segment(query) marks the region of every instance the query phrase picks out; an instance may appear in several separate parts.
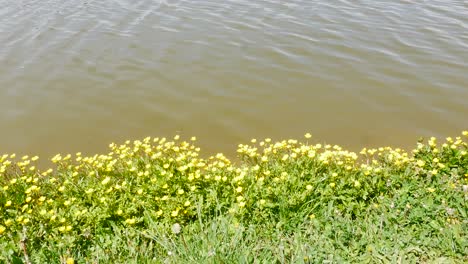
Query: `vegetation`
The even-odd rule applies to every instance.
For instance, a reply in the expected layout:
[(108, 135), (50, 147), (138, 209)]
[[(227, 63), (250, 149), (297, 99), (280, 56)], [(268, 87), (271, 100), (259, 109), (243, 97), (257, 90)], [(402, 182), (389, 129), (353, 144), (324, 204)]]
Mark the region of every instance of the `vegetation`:
[(468, 131), (460, 137), (447, 138), (445, 143), (438, 145), (435, 138), (419, 142), (412, 152), (392, 148), (364, 149), (358, 154), (344, 150), (340, 147), (310, 143), (310, 134), (306, 134), (305, 144), (292, 139), (273, 143), (270, 139), (238, 146), (239, 163), (234, 164), (222, 154), (205, 159), (201, 158), (192, 138), (188, 143), (177, 136), (171, 141), (161, 138), (147, 138), (119, 145), (111, 144), (109, 154), (85, 157), (80, 154), (53, 157), (54, 169), (42, 170), (36, 168), (37, 157), (0, 155), (0, 262), (7, 263), (299, 263), (346, 262), (399, 263), (406, 262), (466, 263), (468, 259), (468, 220), (467, 216), (468, 186)]

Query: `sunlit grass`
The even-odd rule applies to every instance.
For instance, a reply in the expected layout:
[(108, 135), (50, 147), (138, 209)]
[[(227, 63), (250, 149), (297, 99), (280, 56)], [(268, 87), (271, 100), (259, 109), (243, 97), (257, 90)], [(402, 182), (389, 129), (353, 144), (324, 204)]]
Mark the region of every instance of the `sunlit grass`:
[(302, 142), (293, 139), (274, 142), (270, 139), (256, 140), (238, 146), (239, 163), (235, 165), (221, 153), (205, 159), (199, 156), (200, 149), (194, 145), (196, 137), (184, 142), (178, 135), (170, 140), (163, 138), (147, 138), (121, 144), (110, 144), (110, 153), (86, 157), (80, 153), (54, 156), (51, 160), (54, 168), (41, 170), (36, 167), (37, 157), (17, 157), (13, 154), (0, 155), (0, 260), (9, 263), (16, 261), (36, 263), (149, 263), (160, 262), (183, 263), (250, 263), (258, 261), (265, 263), (368, 262), (468, 261), (467, 212), (468, 188), (468, 131), (459, 137), (449, 138), (439, 145), (435, 138), (420, 142), (412, 152), (392, 148), (364, 149), (359, 153), (347, 151), (338, 146), (313, 143), (309, 133)]

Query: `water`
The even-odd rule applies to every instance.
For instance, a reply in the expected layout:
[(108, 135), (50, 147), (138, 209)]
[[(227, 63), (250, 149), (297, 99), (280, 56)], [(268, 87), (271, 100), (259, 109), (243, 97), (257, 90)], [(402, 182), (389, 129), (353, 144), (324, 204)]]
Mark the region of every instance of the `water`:
[(366, 146), (391, 146), (411, 147), (419, 137), (457, 135), (468, 126), (468, 1), (336, 0), (319, 1), (303, 0), (73, 0), (0, 0), (0, 152), (50, 155), (78, 151), (89, 153), (105, 151), (109, 142), (153, 136), (197, 136), (206, 153), (223, 152), (233, 156), (237, 145), (254, 137), (299, 138), (306, 132), (312, 132), (316, 141), (342, 145), (353, 150)]

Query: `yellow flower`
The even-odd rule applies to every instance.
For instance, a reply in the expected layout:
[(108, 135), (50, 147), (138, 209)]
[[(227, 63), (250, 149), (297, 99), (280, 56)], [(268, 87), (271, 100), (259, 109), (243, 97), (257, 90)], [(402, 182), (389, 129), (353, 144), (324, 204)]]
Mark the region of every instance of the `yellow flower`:
[(433, 188), (427, 188), (427, 191), (432, 193), (433, 192), (436, 190)]
[(240, 186), (236, 188), (236, 192), (240, 193), (241, 191), (242, 193), (243, 188)]
[(126, 223), (130, 225), (135, 224), (136, 223), (136, 219), (132, 218), (130, 219), (126, 219), (125, 222)]
[(119, 209), (120, 210), (117, 210), (116, 214), (118, 215), (122, 215), (123, 213), (123, 211)]
[(12, 201), (8, 201), (5, 203), (5, 207), (8, 207), (12, 205)]
[(263, 199), (262, 199), (258, 202), (262, 205), (266, 203), (267, 202)]
[(190, 201), (186, 201), (184, 204), (184, 206), (188, 207), (189, 205), (190, 207), (191, 202)]
[(66, 259), (66, 264), (74, 264), (75, 263), (73, 258), (70, 257)]
[(7, 228), (2, 225), (0, 225), (0, 235), (2, 235), (5, 231), (6, 229)]
[(181, 195), (185, 192), (184, 191), (183, 189), (179, 189), (177, 193), (180, 195)]
[(354, 185), (355, 187), (359, 187), (361, 185), (359, 181), (354, 181)]
[(309, 133), (307, 133), (303, 136), (307, 139), (309, 139), (313, 136)]
[(423, 160), (419, 160), (416, 162), (417, 166), (422, 167), (426, 164), (425, 163)]
[(337, 185), (333, 182), (329, 184), (331, 188), (333, 188)]
[(106, 177), (101, 183), (103, 184), (101, 185), (105, 185), (110, 181), (110, 177)]
[(311, 190), (313, 187), (311, 185), (307, 185), (306, 188), (307, 190)]
[(239, 205), (239, 207), (244, 207), (245, 206), (245, 202), (240, 202)]
[(308, 217), (311, 219), (315, 219), (315, 215), (313, 214), (312, 214)]
[(172, 217), (176, 217), (178, 215), (179, 211), (180, 210), (174, 210), (176, 211), (172, 211), (171, 214)]

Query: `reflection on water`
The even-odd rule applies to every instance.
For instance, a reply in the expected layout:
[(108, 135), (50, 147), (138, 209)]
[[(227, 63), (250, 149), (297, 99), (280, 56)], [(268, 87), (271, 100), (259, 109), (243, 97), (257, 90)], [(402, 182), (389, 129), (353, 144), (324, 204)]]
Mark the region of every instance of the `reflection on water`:
[(3, 2), (0, 15), (0, 152), (36, 153), (49, 156), (57, 152), (102, 152), (109, 142), (150, 136), (195, 135), (201, 140), (200, 145), (209, 152), (223, 151), (233, 155), (236, 145), (253, 137), (298, 138), (308, 131), (313, 133), (316, 140), (340, 144), (353, 149), (364, 146), (389, 145), (409, 146), (420, 136), (444, 136), (456, 134), (468, 127), (468, 4), (464, 1), (382, 1), (230, 0), (226, 1), (204, 0), (93, 0), (40, 0), (18, 1), (11, 0)]

